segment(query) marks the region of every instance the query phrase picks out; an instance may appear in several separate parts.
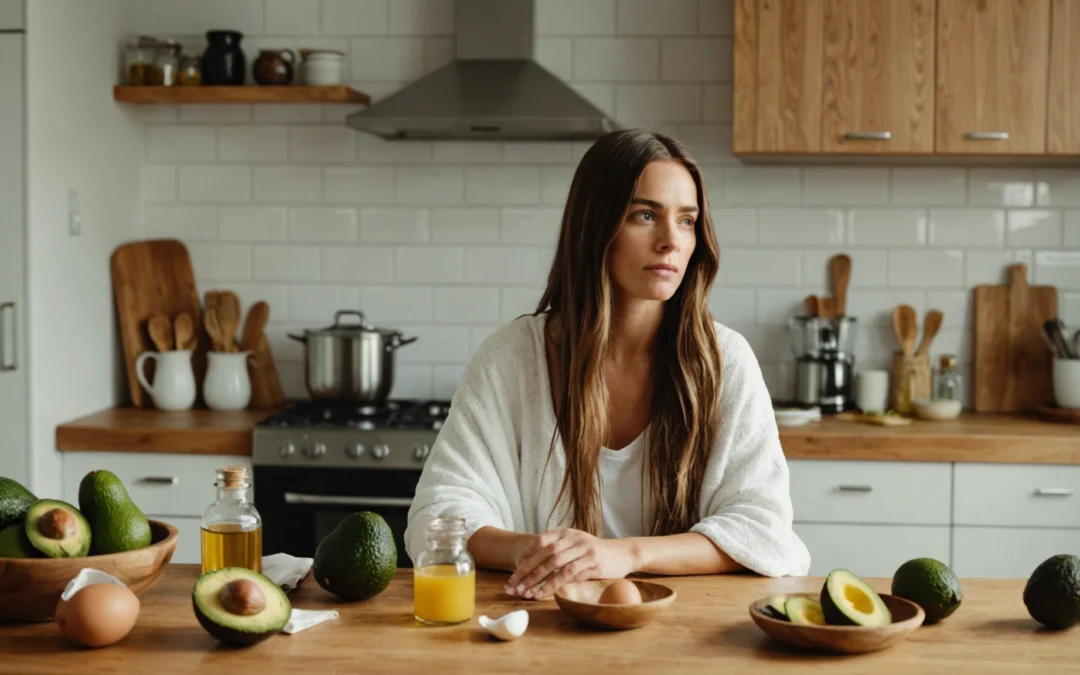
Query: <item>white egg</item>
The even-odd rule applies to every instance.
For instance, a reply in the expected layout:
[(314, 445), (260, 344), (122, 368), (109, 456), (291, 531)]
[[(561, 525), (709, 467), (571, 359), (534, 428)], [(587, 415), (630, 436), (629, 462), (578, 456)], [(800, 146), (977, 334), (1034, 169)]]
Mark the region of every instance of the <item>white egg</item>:
[(501, 640), (508, 641), (518, 638), (525, 632), (529, 621), (528, 611), (523, 609), (511, 612), (501, 617), (493, 619), (485, 615), (481, 615), (478, 620), (481, 626), (490, 634)]

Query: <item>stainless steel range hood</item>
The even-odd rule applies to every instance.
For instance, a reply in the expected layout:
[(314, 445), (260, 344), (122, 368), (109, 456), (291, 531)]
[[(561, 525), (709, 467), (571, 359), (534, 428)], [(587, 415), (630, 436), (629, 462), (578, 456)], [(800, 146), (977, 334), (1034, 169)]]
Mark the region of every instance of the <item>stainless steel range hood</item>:
[(346, 118), (348, 126), (392, 140), (427, 139), (567, 140), (572, 139), (594, 139), (620, 127), (616, 122), (533, 59), (535, 0), (455, 0), (456, 59), (452, 63), (411, 84), (379, 102)]

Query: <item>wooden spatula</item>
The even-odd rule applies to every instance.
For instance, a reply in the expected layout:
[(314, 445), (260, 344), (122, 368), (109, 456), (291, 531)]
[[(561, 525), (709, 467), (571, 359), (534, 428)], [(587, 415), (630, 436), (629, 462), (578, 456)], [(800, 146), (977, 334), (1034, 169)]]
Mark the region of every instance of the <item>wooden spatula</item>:
[(172, 325), (167, 316), (155, 315), (148, 320), (148, 331), (152, 341), (159, 352), (164, 352), (174, 350), (173, 330)]
[(249, 309), (244, 325), (241, 342), (241, 349), (252, 352), (255, 358), (249, 369), (252, 389), (251, 408), (273, 408), (281, 405), (285, 400), (276, 368), (265, 333), (265, 327), (269, 318), (269, 307), (266, 302), (260, 301), (253, 304)]
[(204, 327), (211, 341), (212, 349), (219, 352), (225, 352), (222, 328), (216, 307), (209, 307), (204, 313)]
[(828, 297), (820, 297), (818, 300), (818, 315), (822, 318), (827, 319), (831, 319), (838, 316), (836, 302), (834, 298)]
[(181, 350), (193, 350), (196, 345), (196, 340), (194, 328), (194, 322), (191, 313), (184, 312), (175, 317), (173, 326), (174, 330), (176, 349)]
[(924, 318), (923, 337), (915, 353), (918, 356), (926, 355), (929, 351), (931, 342), (940, 330), (943, 319), (943, 313), (936, 309), (929, 310)]
[(804, 300), (804, 308), (807, 316), (812, 317), (817, 317), (819, 312), (818, 306), (820, 301), (816, 295), (808, 295)]
[(228, 352), (234, 352), (238, 351), (236, 340), (241, 318), (239, 299), (232, 291), (224, 291), (219, 294), (218, 316), (222, 331), (224, 350)]
[(900, 343), (904, 355), (909, 358), (914, 355), (915, 344), (918, 334), (917, 320), (915, 311), (910, 305), (899, 305), (894, 309), (893, 316), (893, 320), (894, 330)]
[(846, 299), (851, 273), (851, 258), (845, 254), (838, 254), (830, 259), (830, 274), (835, 302), (835, 315), (841, 317), (846, 316)]

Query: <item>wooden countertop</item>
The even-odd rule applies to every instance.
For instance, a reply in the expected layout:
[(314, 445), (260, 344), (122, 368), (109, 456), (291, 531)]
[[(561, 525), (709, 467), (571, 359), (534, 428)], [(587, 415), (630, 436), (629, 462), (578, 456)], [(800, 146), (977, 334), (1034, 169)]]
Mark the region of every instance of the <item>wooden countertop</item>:
[[(916, 421), (908, 426), (884, 427), (827, 417), (819, 423), (780, 430), (785, 455), (790, 459), (897, 460), (903, 461), (1080, 464), (1080, 425), (1070, 425), (1023, 416), (967, 413), (956, 420), (944, 422)], [(230, 412), (198, 410), (171, 413), (145, 409), (117, 408), (103, 411), (57, 426), (56, 447), (63, 451), (104, 451), (250, 455), (254, 423), (272, 414), (273, 410)]]
[[(449, 628), (419, 627), (412, 617), (412, 571), (400, 570), (388, 590), (370, 601), (340, 603), (312, 582), (289, 595), (295, 608), (338, 610), (341, 618), (292, 635), (280, 634), (252, 647), (239, 649), (221, 646), (198, 625), (190, 603), (197, 567), (174, 565), (141, 600), (141, 613), (134, 629), (121, 643), (99, 650), (83, 650), (64, 641), (54, 623), (0, 625), (4, 673), (187, 673), (206, 672), (244, 674), (357, 672), (422, 673), (516, 672), (621, 674), (634, 672), (719, 673), (975, 673), (1076, 672), (1076, 631), (1049, 632), (1040, 629), (1027, 613), (1022, 600), (1023, 580), (962, 580), (966, 597), (959, 611), (939, 625), (921, 627), (908, 640), (882, 652), (855, 656), (827, 656), (796, 651), (772, 641), (751, 622), (747, 607), (758, 598), (779, 592), (818, 591), (823, 580), (816, 578), (771, 579), (746, 575), (657, 579), (678, 591), (677, 601), (651, 624), (627, 632), (601, 632), (580, 627), (552, 601), (524, 602), (503, 595), (500, 588), (507, 575), (483, 572), (478, 577), (476, 615), (498, 616), (523, 606), (530, 611), (530, 628), (517, 642), (502, 643), (489, 638), (475, 621)], [(870, 581), (881, 592), (888, 591), (888, 579)]]

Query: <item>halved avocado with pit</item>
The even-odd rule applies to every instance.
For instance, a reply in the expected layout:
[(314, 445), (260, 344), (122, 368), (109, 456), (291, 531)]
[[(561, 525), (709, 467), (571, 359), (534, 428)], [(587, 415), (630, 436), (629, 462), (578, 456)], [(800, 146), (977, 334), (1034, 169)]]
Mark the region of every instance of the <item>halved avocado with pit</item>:
[(222, 642), (233, 645), (246, 646), (258, 643), (281, 631), (291, 617), (291, 603), (280, 587), (262, 574), (240, 567), (227, 567), (201, 575), (195, 585), (192, 596), (194, 611), (199, 622), (206, 631)]
[(70, 504), (59, 500), (43, 499), (36, 502), (27, 511), (24, 522), (25, 534), (34, 548), (48, 557), (61, 558), (82, 557), (88, 554), (91, 542), (91, 530), (87, 520), (80, 511)]
[(838, 569), (830, 572), (821, 592), (821, 604), (826, 622), (833, 625), (853, 625), (865, 627), (877, 627), (891, 624), (892, 620), (891, 613), (876, 591), (863, 580), (846, 569)]
[(785, 614), (791, 622), (796, 625), (821, 626), (827, 625), (820, 603), (812, 598), (798, 597), (789, 597), (784, 604)]

